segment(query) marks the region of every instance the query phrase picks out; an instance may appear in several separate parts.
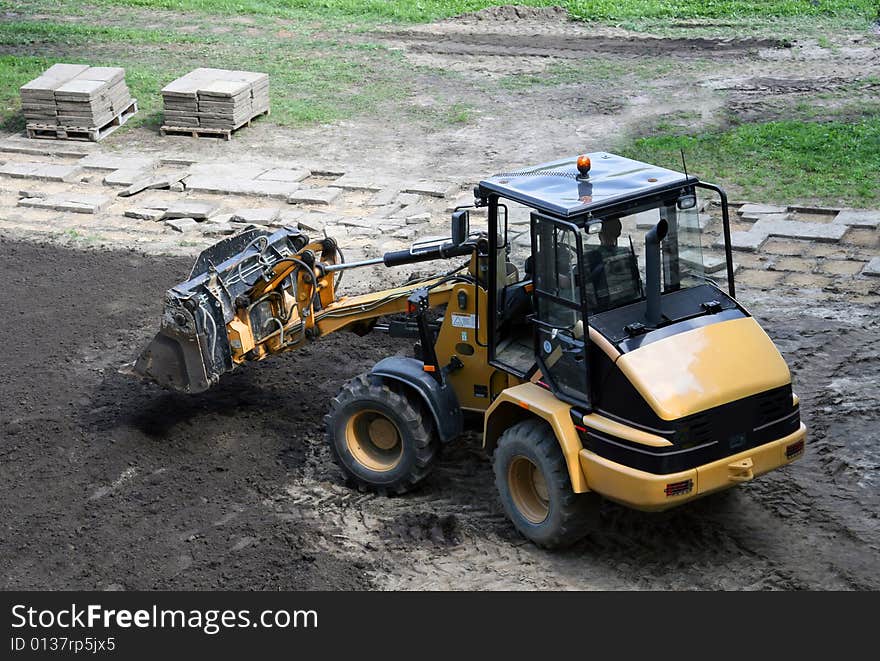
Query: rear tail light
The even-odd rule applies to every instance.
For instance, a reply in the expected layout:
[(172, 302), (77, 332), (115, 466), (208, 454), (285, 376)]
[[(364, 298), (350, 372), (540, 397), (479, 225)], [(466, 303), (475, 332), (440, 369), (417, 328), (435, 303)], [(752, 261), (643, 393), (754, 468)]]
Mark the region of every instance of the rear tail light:
[(802, 453), (804, 449), (804, 440), (800, 440), (796, 442), (787, 446), (786, 449), (786, 458), (790, 459)]
[(667, 497), (670, 497), (690, 493), (693, 489), (693, 481), (689, 479), (682, 481), (667, 484), (664, 490)]

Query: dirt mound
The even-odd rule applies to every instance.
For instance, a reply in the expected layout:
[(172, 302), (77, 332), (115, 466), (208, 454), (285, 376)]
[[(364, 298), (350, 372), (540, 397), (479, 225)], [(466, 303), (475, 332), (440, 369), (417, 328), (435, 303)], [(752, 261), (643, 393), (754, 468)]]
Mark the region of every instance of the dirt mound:
[(475, 12), (471, 12), (459, 15), (448, 20), (456, 22), (467, 23), (486, 21), (493, 21), (498, 22), (527, 20), (534, 21), (569, 21), (570, 17), (567, 10), (561, 6), (535, 7), (516, 5), (502, 5), (489, 7)]

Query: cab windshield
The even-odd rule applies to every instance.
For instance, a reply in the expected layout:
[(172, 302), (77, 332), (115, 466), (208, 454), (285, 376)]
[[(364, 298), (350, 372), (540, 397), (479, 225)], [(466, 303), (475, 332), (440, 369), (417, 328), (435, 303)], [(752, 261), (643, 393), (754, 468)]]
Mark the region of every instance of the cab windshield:
[(645, 265), (644, 234), (662, 218), (667, 221), (669, 229), (665, 240), (661, 243), (662, 285), (663, 293), (706, 282), (702, 252), (699, 211), (696, 206), (690, 209), (680, 209), (675, 203), (627, 216), (599, 218), (591, 221), (584, 227), (583, 246), (584, 283), (587, 308), (590, 314), (606, 311), (644, 299)]

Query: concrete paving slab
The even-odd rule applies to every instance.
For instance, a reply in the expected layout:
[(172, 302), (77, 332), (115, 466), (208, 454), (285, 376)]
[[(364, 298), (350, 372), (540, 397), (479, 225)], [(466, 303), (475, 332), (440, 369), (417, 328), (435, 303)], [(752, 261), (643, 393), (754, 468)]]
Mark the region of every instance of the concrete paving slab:
[(274, 168), (261, 173), (256, 179), (261, 180), (284, 182), (299, 182), (311, 176), (311, 171), (304, 169), (296, 169)]
[(762, 204), (748, 203), (742, 205), (738, 210), (739, 215), (748, 214), (763, 214), (784, 213), (788, 211), (788, 207), (786, 206)]
[(420, 180), (415, 182), (409, 182), (402, 187), (403, 192), (442, 198), (454, 197), (460, 190), (460, 185), (446, 181), (440, 181)]
[(305, 232), (311, 232), (317, 235), (323, 233), (328, 226), (336, 222), (337, 218), (330, 214), (310, 212), (297, 219), (296, 226), (301, 230)]
[[(122, 169), (111, 172), (104, 177), (103, 182), (105, 185), (112, 186), (131, 187), (140, 182), (145, 182), (149, 181), (149, 176), (144, 170), (132, 170)], [(132, 194), (122, 190), (118, 195), (125, 197)], [(136, 192), (142, 191), (145, 186), (138, 189)]]
[(791, 218), (791, 214), (787, 212), (780, 213), (745, 213), (741, 215), (741, 219), (747, 221), (756, 221), (761, 219), (776, 220), (788, 220)]
[(826, 242), (832, 242), (839, 241), (847, 231), (848, 227), (831, 223), (817, 223), (793, 221), (783, 221), (764, 218), (760, 218), (753, 227), (750, 233), (762, 233), (770, 236)]
[[(418, 204), (422, 197), (422, 196), (416, 193), (402, 193), (397, 196), (397, 202), (403, 206), (408, 207), (414, 204)], [(472, 197), (470, 203), (473, 204), (473, 199)]]
[(237, 226), (230, 222), (224, 222), (220, 223), (204, 223), (200, 225), (201, 232), (205, 236), (225, 236), (235, 234), (237, 231)]
[[(398, 203), (395, 202), (381, 207), (373, 207), (371, 212), (368, 217), (373, 220), (390, 220), (396, 222), (398, 219), (403, 220), (402, 214), (406, 213), (404, 207)], [(409, 213), (416, 213), (413, 211), (409, 211)]]
[[(121, 197), (128, 197), (136, 194), (148, 189), (170, 189), (177, 184), (183, 179), (188, 176), (188, 170), (183, 169), (179, 169), (163, 173), (147, 172), (133, 178), (125, 191), (121, 191), (118, 195)], [(181, 185), (178, 190), (181, 191), (185, 188)], [(104, 182), (107, 183), (106, 177)]]
[(395, 202), (400, 193), (399, 188), (389, 187), (383, 189), (376, 193), (366, 202), (366, 206), (379, 207), (388, 205)]
[(342, 191), (340, 188), (324, 187), (326, 188), (302, 188), (292, 193), (287, 199), (288, 203), (293, 204), (313, 204), (328, 205), (338, 198)]
[(89, 142), (74, 142), (59, 140), (36, 140), (27, 138), (24, 134), (15, 134), (0, 141), (0, 152), (17, 153), (31, 155), (43, 155), (71, 157), (81, 157), (100, 149), (99, 143)]
[(146, 197), (137, 199), (137, 203), (142, 208), (162, 210), (163, 211), (167, 209), (175, 200), (167, 198), (164, 196), (154, 194)]
[(172, 202), (165, 211), (164, 219), (191, 218), (197, 220), (203, 220), (208, 218), (219, 211), (219, 205), (209, 202), (194, 200), (183, 200)]
[(407, 241), (411, 241), (418, 234), (418, 230), (416, 227), (410, 226), (395, 230), (391, 235), (393, 238), (400, 239)]
[[(732, 250), (754, 251), (758, 250), (765, 243), (769, 237), (767, 234), (762, 233), (736, 231), (731, 233), (730, 240)], [(719, 248), (724, 248), (723, 238), (714, 243), (714, 247)]]
[(292, 193), (299, 189), (300, 185), (298, 182), (285, 182), (251, 179), (238, 179), (231, 176), (197, 175), (189, 175), (185, 180), (186, 190), (232, 195), (248, 195), (286, 199)]
[(32, 172), (28, 177), (43, 181), (68, 182), (76, 181), (78, 177), (82, 174), (82, 168), (77, 165), (59, 164), (43, 164)]
[(370, 228), (375, 226), (368, 219), (360, 217), (345, 217), (338, 219), (337, 224), (344, 227), (349, 227)]
[(199, 223), (194, 218), (186, 217), (181, 218), (174, 218), (165, 220), (164, 224), (171, 229), (177, 232), (184, 233), (195, 231), (199, 228)]
[(48, 197), (48, 193), (42, 190), (35, 188), (28, 188), (26, 189), (19, 189), (18, 194), (19, 198), (44, 198)]
[(880, 227), (880, 210), (872, 209), (873, 210), (859, 209), (842, 209), (836, 216), (832, 223), (862, 228), (876, 228)]
[(83, 157), (77, 164), (87, 170), (110, 171), (120, 170), (143, 171), (150, 169), (156, 164), (156, 159), (139, 156), (125, 156), (102, 153), (96, 153)]
[[(777, 220), (772, 216), (762, 215), (748, 232), (739, 231), (731, 233), (731, 245), (733, 249), (738, 250), (753, 251), (759, 249), (770, 236), (776, 237), (823, 242), (835, 242), (840, 240), (849, 228), (847, 225), (828, 223), (817, 223), (782, 220)], [(722, 244), (719, 239), (715, 246)]]
[(160, 165), (180, 166), (191, 166), (199, 162), (198, 160), (184, 155), (175, 155), (169, 156), (160, 157), (159, 162)]
[(219, 178), (231, 178), (240, 180), (255, 179), (271, 168), (266, 164), (253, 161), (227, 161), (218, 162), (199, 162), (192, 165), (189, 168), (191, 175), (204, 175)]
[(871, 259), (865, 266), (861, 271), (862, 275), (870, 276), (875, 277), (880, 277), (880, 255)]
[(300, 161), (300, 165), (304, 168), (310, 170), (313, 176), (328, 177), (343, 177), (347, 172), (345, 167), (338, 165), (323, 163), (304, 162)]
[(128, 209), (124, 213), (125, 217), (141, 220), (157, 221), (162, 219), (164, 215), (164, 210), (142, 208)]
[(358, 173), (352, 173), (341, 176), (332, 182), (332, 186), (348, 190), (357, 190), (377, 192), (383, 189), (383, 184), (376, 181), (374, 179)]
[(19, 206), (32, 208), (49, 209), (57, 211), (91, 214), (97, 213), (110, 203), (110, 198), (102, 195), (90, 195), (75, 193), (60, 193), (44, 198), (25, 198), (18, 201)]
[(44, 164), (32, 162), (8, 162), (0, 165), (0, 175), (16, 178), (24, 178), (29, 177)]
[(406, 224), (411, 225), (429, 223), (431, 219), (431, 214), (427, 212), (415, 214), (406, 217)]
[(54, 210), (54, 203), (45, 197), (39, 197), (29, 198), (27, 197), (19, 199), (18, 206), (28, 208), (50, 210)]
[(259, 208), (239, 209), (232, 213), (231, 221), (249, 223), (260, 225), (269, 225), (278, 219), (280, 214), (279, 208), (275, 207), (263, 207)]

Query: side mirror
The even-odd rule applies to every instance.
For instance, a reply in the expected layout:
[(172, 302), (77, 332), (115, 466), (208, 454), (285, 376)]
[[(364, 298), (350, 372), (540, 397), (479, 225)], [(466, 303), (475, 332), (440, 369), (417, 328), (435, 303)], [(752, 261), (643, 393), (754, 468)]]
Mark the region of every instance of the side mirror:
[(680, 196), (677, 201), (677, 208), (681, 210), (691, 209), (695, 207), (697, 203), (696, 195), (692, 193)]
[(469, 211), (465, 209), (453, 211), (451, 218), (451, 234), (452, 244), (456, 246), (460, 245), (466, 241), (469, 233)]

